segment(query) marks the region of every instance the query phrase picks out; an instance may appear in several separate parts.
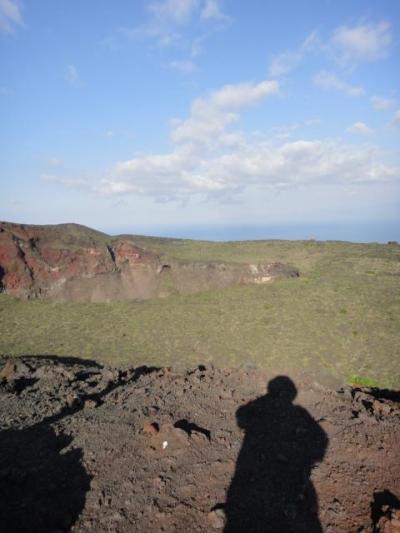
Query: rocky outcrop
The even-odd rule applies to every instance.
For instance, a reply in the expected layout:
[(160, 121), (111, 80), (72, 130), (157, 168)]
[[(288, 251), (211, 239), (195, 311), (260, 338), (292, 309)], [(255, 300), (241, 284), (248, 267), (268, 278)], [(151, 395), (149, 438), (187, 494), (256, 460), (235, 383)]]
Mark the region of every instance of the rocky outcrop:
[(176, 260), (163, 260), (157, 255), (138, 246), (130, 236), (114, 237), (74, 224), (66, 224), (54, 226), (37, 226), (0, 222), (0, 291), (21, 298), (47, 297), (62, 300), (85, 301), (102, 301), (122, 299), (141, 299), (183, 292), (195, 292), (217, 288), (222, 288), (241, 283), (267, 283), (279, 277), (298, 276), (298, 271), (279, 263), (257, 265), (231, 264), (207, 262), (184, 262)]
[(3, 291), (14, 296), (26, 298), (35, 297), (53, 297), (64, 299), (99, 301), (112, 298), (145, 297), (153, 292), (153, 287), (159, 262), (157, 256), (141, 249), (132, 242), (118, 239), (114, 241), (107, 236), (88, 229), (73, 225), (42, 227), (0, 223), (0, 283)]
[(215, 289), (221, 289), (240, 284), (244, 285), (255, 284), (267, 284), (279, 278), (298, 277), (300, 273), (294, 268), (279, 262), (260, 264), (245, 264), (197, 261), (195, 262), (171, 261), (166, 264), (161, 264), (161, 276), (160, 295), (169, 294), (173, 292), (191, 293)]

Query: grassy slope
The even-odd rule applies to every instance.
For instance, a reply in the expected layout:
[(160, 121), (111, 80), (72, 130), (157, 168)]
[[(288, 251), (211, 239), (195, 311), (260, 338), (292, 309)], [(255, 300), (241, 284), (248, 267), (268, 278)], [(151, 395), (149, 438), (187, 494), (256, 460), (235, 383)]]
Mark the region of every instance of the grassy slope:
[(226, 290), (140, 302), (118, 302), (99, 304), (56, 303), (41, 301), (20, 302), (2, 295), (0, 299), (0, 353), (46, 353), (92, 357), (114, 362), (128, 361), (138, 364), (194, 364), (211, 360), (218, 364), (238, 364), (250, 362), (282, 368), (304, 368), (331, 373), (344, 378), (354, 375), (372, 378), (385, 385), (400, 387), (400, 246), (310, 242), (266, 241), (219, 243), (135, 237), (137, 244), (164, 255), (191, 260), (214, 260), (248, 262), (281, 260), (297, 266), (302, 274), (301, 278), (281, 281), (268, 286), (241, 286)]

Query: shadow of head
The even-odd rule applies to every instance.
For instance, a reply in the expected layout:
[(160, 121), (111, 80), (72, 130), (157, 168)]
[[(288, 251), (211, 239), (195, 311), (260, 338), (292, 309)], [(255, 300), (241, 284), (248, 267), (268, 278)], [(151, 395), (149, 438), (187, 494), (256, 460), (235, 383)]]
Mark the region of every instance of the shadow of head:
[(274, 398), (279, 398), (289, 402), (293, 402), (297, 395), (297, 389), (293, 381), (289, 377), (285, 376), (277, 376), (271, 380), (268, 384), (267, 391), (270, 396)]

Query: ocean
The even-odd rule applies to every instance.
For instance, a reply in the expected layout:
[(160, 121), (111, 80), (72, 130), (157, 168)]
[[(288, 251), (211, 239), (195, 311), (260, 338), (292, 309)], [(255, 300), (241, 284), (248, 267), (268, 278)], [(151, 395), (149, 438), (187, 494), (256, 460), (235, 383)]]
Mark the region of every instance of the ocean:
[(400, 241), (400, 222), (351, 222), (347, 223), (308, 223), (261, 225), (199, 225), (177, 226), (148, 226), (136, 225), (114, 228), (101, 228), (105, 232), (113, 235), (124, 234), (130, 234), (177, 238), (219, 241), (257, 240), (281, 239), (286, 240), (327, 240), (357, 242), (364, 243), (372, 242), (385, 243), (389, 241)]

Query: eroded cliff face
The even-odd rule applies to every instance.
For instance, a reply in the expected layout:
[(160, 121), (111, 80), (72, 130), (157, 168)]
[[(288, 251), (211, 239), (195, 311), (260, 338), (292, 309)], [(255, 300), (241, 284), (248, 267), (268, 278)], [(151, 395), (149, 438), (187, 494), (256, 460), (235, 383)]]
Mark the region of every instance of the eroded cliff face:
[(0, 222), (0, 291), (21, 298), (45, 297), (64, 300), (96, 302), (123, 299), (143, 299), (183, 292), (195, 292), (226, 287), (240, 283), (268, 283), (279, 277), (299, 276), (297, 271), (280, 263), (244, 265), (206, 262), (184, 262), (176, 260), (165, 261), (155, 254), (144, 250), (128, 237), (112, 237), (81, 226), (70, 224), (55, 226), (35, 226)]
[(48, 228), (4, 223), (0, 223), (0, 282), (3, 291), (14, 296), (26, 298), (33, 297), (51, 297), (87, 301), (101, 301), (113, 298), (126, 298), (145, 297), (153, 293), (159, 262), (158, 257), (139, 248), (133, 242), (121, 240), (116, 241), (91, 237), (90, 235), (83, 237), (72, 235), (68, 228)]

